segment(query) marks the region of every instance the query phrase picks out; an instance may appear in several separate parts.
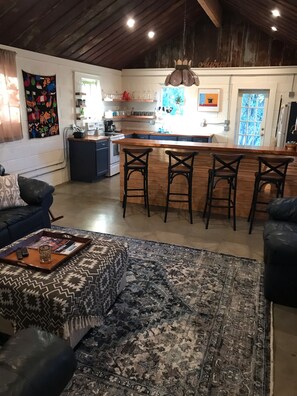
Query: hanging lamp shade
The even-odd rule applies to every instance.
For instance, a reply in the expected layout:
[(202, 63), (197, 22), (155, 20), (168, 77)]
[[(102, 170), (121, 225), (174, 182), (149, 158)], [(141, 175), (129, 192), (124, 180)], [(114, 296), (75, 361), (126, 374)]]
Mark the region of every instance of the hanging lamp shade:
[(185, 0), (184, 5), (184, 14), (183, 37), (183, 60), (179, 59), (176, 61), (175, 59), (175, 70), (166, 77), (165, 84), (166, 86), (170, 85), (175, 86), (183, 85), (188, 87), (194, 85), (199, 86), (199, 79), (197, 75), (191, 70), (191, 60), (188, 61), (185, 57), (185, 46), (186, 24), (186, 0)]
[(165, 84), (166, 86), (170, 85), (175, 86), (183, 85), (188, 87), (194, 85), (199, 86), (199, 79), (197, 75), (191, 70), (191, 59), (189, 62), (187, 59), (181, 60), (180, 59), (177, 61), (175, 61), (175, 70), (166, 77)]

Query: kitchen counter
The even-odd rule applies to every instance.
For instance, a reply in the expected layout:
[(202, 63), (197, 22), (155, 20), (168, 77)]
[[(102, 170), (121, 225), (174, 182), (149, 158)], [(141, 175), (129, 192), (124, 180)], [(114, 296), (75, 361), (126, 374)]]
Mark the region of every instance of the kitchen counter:
[[(297, 196), (297, 151), (289, 151), (284, 148), (266, 147), (246, 147), (222, 143), (202, 143), (175, 141), (148, 140), (127, 138), (116, 141), (121, 147), (140, 148), (152, 147), (154, 152), (150, 153), (149, 162), (149, 195), (151, 205), (165, 206), (166, 199), (167, 179), (168, 157), (165, 153), (165, 149), (197, 151), (198, 155), (195, 159), (193, 179), (193, 211), (203, 211), (207, 186), (208, 170), (212, 165), (212, 153), (231, 154), (243, 154), (244, 158), (239, 166), (237, 197), (237, 216), (247, 217), (249, 213), (252, 197), (255, 173), (258, 169), (258, 164), (257, 157), (261, 155), (266, 155), (287, 156), (294, 157), (295, 161), (289, 165), (286, 181), (285, 196)], [(124, 157), (121, 149), (121, 180), (120, 199), (122, 199), (123, 193), (123, 170)], [(186, 187), (185, 181), (177, 178), (176, 185), (179, 192), (183, 191)], [(171, 203), (176, 207), (186, 209), (187, 205), (179, 203)], [(265, 199), (269, 199), (270, 187), (264, 189)], [(138, 198), (130, 198), (130, 202), (143, 202)], [(218, 208), (217, 212), (227, 213), (226, 211)], [(257, 214), (257, 218), (261, 217), (261, 213)]]
[(109, 137), (107, 136), (89, 136), (89, 135), (82, 138), (68, 137), (68, 140), (72, 141), (89, 142), (94, 142), (104, 140), (108, 140)]
[(284, 148), (279, 148), (267, 146), (258, 147), (250, 146), (242, 146), (224, 143), (203, 143), (195, 142), (169, 141), (155, 140), (151, 139), (146, 141), (144, 140), (139, 140), (131, 138), (125, 138), (116, 142), (121, 145), (130, 146), (160, 148), (171, 148), (177, 150), (181, 149), (186, 150), (201, 151), (216, 152), (241, 153), (245, 154), (268, 155), (283, 155), (288, 156), (297, 157), (297, 151), (289, 151)]

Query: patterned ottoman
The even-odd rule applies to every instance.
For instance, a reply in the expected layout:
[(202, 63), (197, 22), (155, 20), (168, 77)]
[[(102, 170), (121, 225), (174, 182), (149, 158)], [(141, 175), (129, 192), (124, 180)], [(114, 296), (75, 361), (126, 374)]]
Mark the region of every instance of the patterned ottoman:
[[(91, 244), (61, 265), (52, 272), (46, 273), (33, 269), (20, 267), (0, 262), (0, 316), (2, 320), (2, 327), (0, 322), (0, 331), (7, 332), (7, 323), (11, 323), (14, 332), (20, 329), (34, 326), (58, 335), (69, 341), (71, 346), (75, 346), (84, 334), (92, 327), (101, 324), (105, 315), (125, 286), (128, 251), (127, 245), (121, 242), (113, 241), (100, 235), (96, 237), (92, 234), (93, 239)], [(72, 235), (89, 236), (87, 232), (67, 229)], [(5, 248), (0, 250), (0, 254)]]

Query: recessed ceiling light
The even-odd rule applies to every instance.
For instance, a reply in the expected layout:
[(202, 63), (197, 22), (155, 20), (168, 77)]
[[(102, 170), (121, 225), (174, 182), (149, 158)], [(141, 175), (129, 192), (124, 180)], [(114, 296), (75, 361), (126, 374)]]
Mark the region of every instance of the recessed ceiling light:
[(127, 26), (131, 28), (133, 28), (135, 24), (135, 20), (133, 18), (129, 18), (127, 22)]
[(155, 35), (155, 32), (151, 31), (148, 32), (148, 36), (151, 40)]
[(279, 30), (274, 26), (273, 26), (270, 28), (274, 31), (275, 31)]
[(272, 12), (273, 17), (279, 17), (281, 15), (279, 10), (278, 9), (274, 9), (270, 12)]

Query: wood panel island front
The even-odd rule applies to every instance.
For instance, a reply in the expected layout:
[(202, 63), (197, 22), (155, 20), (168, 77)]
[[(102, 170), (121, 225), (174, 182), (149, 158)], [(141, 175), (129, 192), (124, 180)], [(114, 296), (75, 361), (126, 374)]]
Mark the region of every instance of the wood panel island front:
[[(239, 146), (222, 143), (201, 143), (177, 141), (148, 140), (124, 138), (115, 142), (121, 146), (120, 183), (120, 198), (122, 201), (123, 193), (123, 169), (124, 161), (123, 148), (154, 148), (149, 158), (149, 193), (150, 205), (166, 206), (168, 155), (164, 153), (166, 149), (185, 151), (195, 151), (199, 153), (195, 159), (193, 179), (193, 211), (203, 211), (204, 207), (207, 188), (208, 171), (212, 166), (212, 153), (223, 154), (243, 154), (244, 157), (240, 164), (238, 177), (237, 196), (237, 216), (248, 218), (252, 198), (255, 174), (258, 169), (258, 156), (286, 156), (293, 157), (294, 161), (289, 166), (286, 179), (285, 196), (297, 196), (297, 151), (289, 151), (284, 148), (266, 147), (257, 147)], [(185, 191), (186, 187), (186, 181), (182, 178), (177, 177), (174, 184), (177, 191)], [(272, 195), (271, 186), (267, 185), (263, 192), (267, 201)], [(141, 175), (135, 174), (135, 178), (131, 177), (130, 186), (140, 182)], [(178, 208), (187, 209), (187, 205), (182, 203), (173, 203), (170, 205)], [(129, 202), (143, 203), (143, 199), (137, 198), (129, 198)], [(218, 209), (215, 211), (225, 213), (227, 210)], [(225, 194), (224, 187), (220, 193)]]

